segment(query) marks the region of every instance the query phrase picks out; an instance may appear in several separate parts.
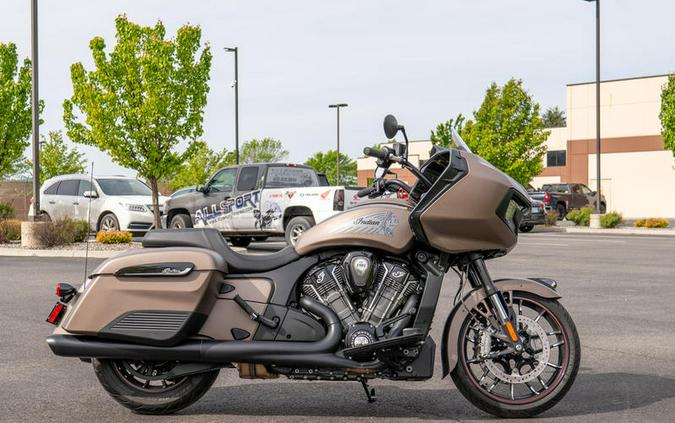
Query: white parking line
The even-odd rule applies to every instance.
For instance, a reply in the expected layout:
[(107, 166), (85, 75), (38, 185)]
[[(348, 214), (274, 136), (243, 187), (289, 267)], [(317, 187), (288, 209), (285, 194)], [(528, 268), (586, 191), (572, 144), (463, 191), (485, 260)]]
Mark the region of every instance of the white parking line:
[(523, 241), (519, 241), (517, 245), (529, 245), (548, 246), (569, 246), (569, 244), (553, 243), (545, 242), (547, 243), (541, 242), (543, 243), (531, 242)]

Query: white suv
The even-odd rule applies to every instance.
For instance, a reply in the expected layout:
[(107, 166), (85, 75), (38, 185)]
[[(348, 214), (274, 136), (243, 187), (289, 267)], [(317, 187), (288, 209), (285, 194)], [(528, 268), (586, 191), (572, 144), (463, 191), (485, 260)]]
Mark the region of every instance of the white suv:
[[(44, 182), (41, 189), (41, 211), (53, 219), (68, 217), (75, 219), (87, 220), (88, 205), (91, 198), (91, 227), (95, 230), (125, 230), (135, 232), (145, 232), (153, 227), (153, 217), (151, 189), (142, 182), (134, 178), (119, 176), (106, 176), (94, 177), (92, 187), (89, 175), (79, 174), (71, 174), (54, 177)], [(160, 196), (159, 201), (161, 214), (166, 197)], [(33, 213), (32, 204), (28, 215)]]

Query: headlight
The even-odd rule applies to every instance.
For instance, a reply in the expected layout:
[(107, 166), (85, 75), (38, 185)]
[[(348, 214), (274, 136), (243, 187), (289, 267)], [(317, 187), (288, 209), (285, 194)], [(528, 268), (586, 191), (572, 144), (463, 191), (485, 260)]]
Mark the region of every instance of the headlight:
[(143, 213), (148, 212), (148, 211), (145, 205), (135, 204), (123, 203), (119, 203), (120, 205), (129, 211), (135, 212), (139, 212)]

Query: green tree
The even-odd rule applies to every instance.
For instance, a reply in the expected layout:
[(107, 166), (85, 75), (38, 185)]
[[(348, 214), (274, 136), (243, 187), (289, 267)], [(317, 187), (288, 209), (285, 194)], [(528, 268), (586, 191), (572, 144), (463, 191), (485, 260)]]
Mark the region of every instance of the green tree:
[(543, 128), (549, 128), (566, 127), (566, 117), (564, 111), (555, 106), (547, 108), (541, 117), (543, 124)]
[(662, 90), (661, 97), (661, 108), (659, 116), (662, 127), (662, 135), (666, 149), (671, 150), (675, 157), (675, 74), (671, 74), (668, 78), (668, 81)]
[(473, 151), (525, 186), (532, 178), (540, 173), (543, 167), (543, 156), (546, 151), (545, 142), (550, 133), (544, 130), (542, 121), (539, 115), (539, 106), (523, 87), (521, 80), (511, 79), (505, 85), (500, 87), (495, 83), (491, 84), (479, 109), (473, 113), (473, 120), (467, 121), (461, 133), (464, 140)]
[[(48, 179), (59, 175), (77, 173), (81, 173), (85, 171), (85, 164), (84, 153), (79, 152), (76, 148), (68, 148), (64, 140), (61, 131), (50, 131), (47, 137), (41, 135), (40, 150), (40, 180), (44, 181)], [(32, 169), (32, 161), (27, 161), (30, 169)]]
[(431, 131), (430, 139), (433, 144), (444, 147), (448, 147), (452, 145), (451, 136), (451, 129), (455, 129), (459, 133), (461, 133), (463, 129), (465, 121), (465, 117), (460, 113), (456, 118), (450, 118), (448, 121), (438, 124), (435, 131)]
[(186, 187), (204, 184), (208, 179), (212, 175), (221, 168), (231, 165), (235, 163), (235, 153), (224, 149), (220, 152), (212, 151), (204, 141), (197, 141), (195, 154), (183, 164), (169, 182), (170, 189), (175, 190)]
[(288, 151), (284, 149), (283, 144), (278, 140), (268, 137), (260, 139), (251, 139), (243, 144), (240, 151), (240, 163), (254, 163), (277, 162), (284, 160), (288, 157)]
[[(22, 66), (18, 68), (18, 58), (16, 45), (12, 43), (4, 44), (0, 43), (0, 178), (24, 171), (25, 167), (24, 151), (30, 144), (29, 137), (32, 131), (31, 82), (31, 63), (28, 59), (24, 59)], [(42, 112), (45, 103), (40, 102), (39, 111)]]
[[(111, 53), (106, 53), (106, 44), (101, 37), (94, 37), (90, 43), (95, 70), (86, 72), (81, 62), (71, 65), (71, 76), (74, 92), (72, 97), (64, 101), (64, 118), (69, 138), (78, 143), (95, 146), (110, 155), (113, 161), (125, 167), (133, 169), (151, 185), (155, 224), (159, 228), (158, 180), (172, 176), (194, 153), (196, 148), (195, 140), (203, 133), (203, 112), (207, 99), (209, 74), (212, 58), (209, 45), (201, 46), (201, 28), (187, 25), (178, 29), (175, 38), (165, 39), (165, 27), (160, 21), (153, 27), (145, 27), (132, 23), (123, 15), (116, 19), (116, 43)], [(181, 154), (176, 149), (181, 142), (187, 145)], [(77, 119), (81, 115), (84, 121)]]
[(326, 174), (331, 185), (355, 185), (357, 180), (357, 165), (355, 161), (351, 159), (346, 155), (340, 153), (340, 181), (337, 180), (337, 150), (330, 150), (326, 152), (318, 152), (306, 160), (304, 164), (313, 167), (317, 172)]

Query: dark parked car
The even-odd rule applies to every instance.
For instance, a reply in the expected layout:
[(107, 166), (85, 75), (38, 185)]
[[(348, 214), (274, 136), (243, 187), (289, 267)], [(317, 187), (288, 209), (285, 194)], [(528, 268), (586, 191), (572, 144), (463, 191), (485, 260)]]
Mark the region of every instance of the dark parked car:
[[(540, 191), (529, 193), (532, 198), (543, 202), (547, 211), (554, 210), (558, 212), (559, 220), (563, 219), (568, 211), (585, 207), (595, 208), (597, 196), (597, 192), (589, 189), (586, 185), (578, 183), (559, 183), (557, 184), (544, 184)], [(601, 196), (600, 203), (600, 212), (605, 214), (606, 208), (606, 202), (604, 196)]]
[(546, 223), (546, 212), (544, 203), (535, 199), (531, 199), (531, 207), (529, 211), (525, 213), (521, 221), (519, 230), (522, 232), (530, 232), (535, 225), (541, 225)]

